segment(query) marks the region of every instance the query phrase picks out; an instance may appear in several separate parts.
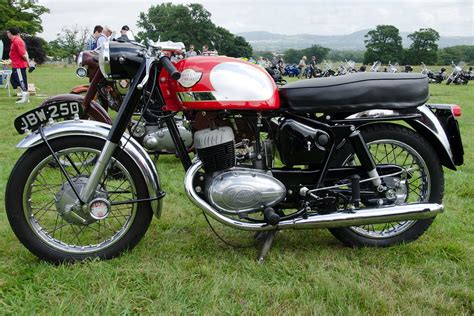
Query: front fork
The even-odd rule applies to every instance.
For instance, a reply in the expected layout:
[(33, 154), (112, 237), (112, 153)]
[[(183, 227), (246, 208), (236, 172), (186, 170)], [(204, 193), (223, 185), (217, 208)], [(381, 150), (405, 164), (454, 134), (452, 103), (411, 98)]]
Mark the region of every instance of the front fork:
[(145, 63), (142, 63), (137, 73), (132, 81), (131, 86), (125, 98), (117, 116), (113, 123), (104, 147), (100, 154), (97, 162), (93, 169), (90, 177), (80, 195), (80, 200), (87, 204), (91, 201), (98, 185), (115, 151), (119, 145), (121, 139), (134, 113), (135, 107), (138, 103), (142, 91), (136, 88), (145, 75)]
[[(136, 105), (139, 101), (140, 96), (143, 86), (139, 90), (140, 83), (145, 76), (146, 68), (146, 64), (143, 62), (140, 68), (132, 82), (130, 88), (123, 101), (116, 119), (113, 123), (105, 144), (103, 149), (100, 154), (97, 162), (92, 171), (91, 175), (84, 188), (81, 192), (79, 200), (88, 205), (93, 198), (94, 194), (102, 176), (106, 170), (112, 156), (119, 145), (121, 139), (134, 113)], [(191, 167), (191, 160), (189, 156), (184, 142), (181, 137), (173, 116), (169, 116), (165, 120), (171, 136), (176, 147), (176, 151), (182, 163), (183, 167), (186, 171)]]

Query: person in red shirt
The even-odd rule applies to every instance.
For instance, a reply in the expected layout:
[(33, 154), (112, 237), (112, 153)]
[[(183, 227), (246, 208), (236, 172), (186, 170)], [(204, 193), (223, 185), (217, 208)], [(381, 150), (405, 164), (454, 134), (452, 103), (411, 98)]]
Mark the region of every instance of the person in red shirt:
[(19, 34), (19, 29), (16, 27), (12, 27), (7, 30), (7, 35), (11, 42), (10, 54), (10, 58), (12, 62), (12, 73), (10, 82), (14, 89), (19, 88), (21, 89), (21, 99), (15, 103), (24, 103), (29, 102), (28, 95), (28, 88), (26, 70), (28, 66), (28, 54), (26, 50), (26, 46), (24, 42), (21, 38)]

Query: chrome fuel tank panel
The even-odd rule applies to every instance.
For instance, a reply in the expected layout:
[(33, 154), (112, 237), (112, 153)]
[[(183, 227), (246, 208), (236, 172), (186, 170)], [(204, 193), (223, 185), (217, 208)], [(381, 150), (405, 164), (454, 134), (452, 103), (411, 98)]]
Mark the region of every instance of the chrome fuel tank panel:
[(286, 195), (286, 188), (282, 183), (271, 175), (259, 170), (242, 168), (234, 168), (215, 174), (208, 182), (206, 186), (206, 194), (209, 202), (221, 212), (227, 214), (249, 213), (263, 210), (265, 207), (274, 206), (283, 201)]

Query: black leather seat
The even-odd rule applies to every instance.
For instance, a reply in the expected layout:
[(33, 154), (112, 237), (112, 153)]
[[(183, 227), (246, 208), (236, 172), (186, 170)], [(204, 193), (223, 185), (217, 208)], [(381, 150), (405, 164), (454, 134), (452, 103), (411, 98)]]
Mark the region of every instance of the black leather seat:
[(288, 84), (280, 88), (281, 106), (297, 112), (311, 113), (320, 112), (349, 112), (373, 109), (406, 109), (418, 107), (426, 102), (429, 96), (427, 76), (421, 74), (393, 73), (355, 73), (341, 76), (303, 80)]

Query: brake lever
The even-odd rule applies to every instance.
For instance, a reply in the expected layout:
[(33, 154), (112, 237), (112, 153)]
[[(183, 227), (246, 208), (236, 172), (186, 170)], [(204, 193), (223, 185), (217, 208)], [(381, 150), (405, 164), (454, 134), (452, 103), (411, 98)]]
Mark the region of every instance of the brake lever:
[(148, 82), (151, 69), (151, 67), (153, 64), (153, 63), (157, 61), (156, 57), (148, 57), (150, 58), (146, 58), (146, 72), (144, 77), (141, 83), (137, 85), (137, 89), (140, 90), (142, 90), (146, 84)]

